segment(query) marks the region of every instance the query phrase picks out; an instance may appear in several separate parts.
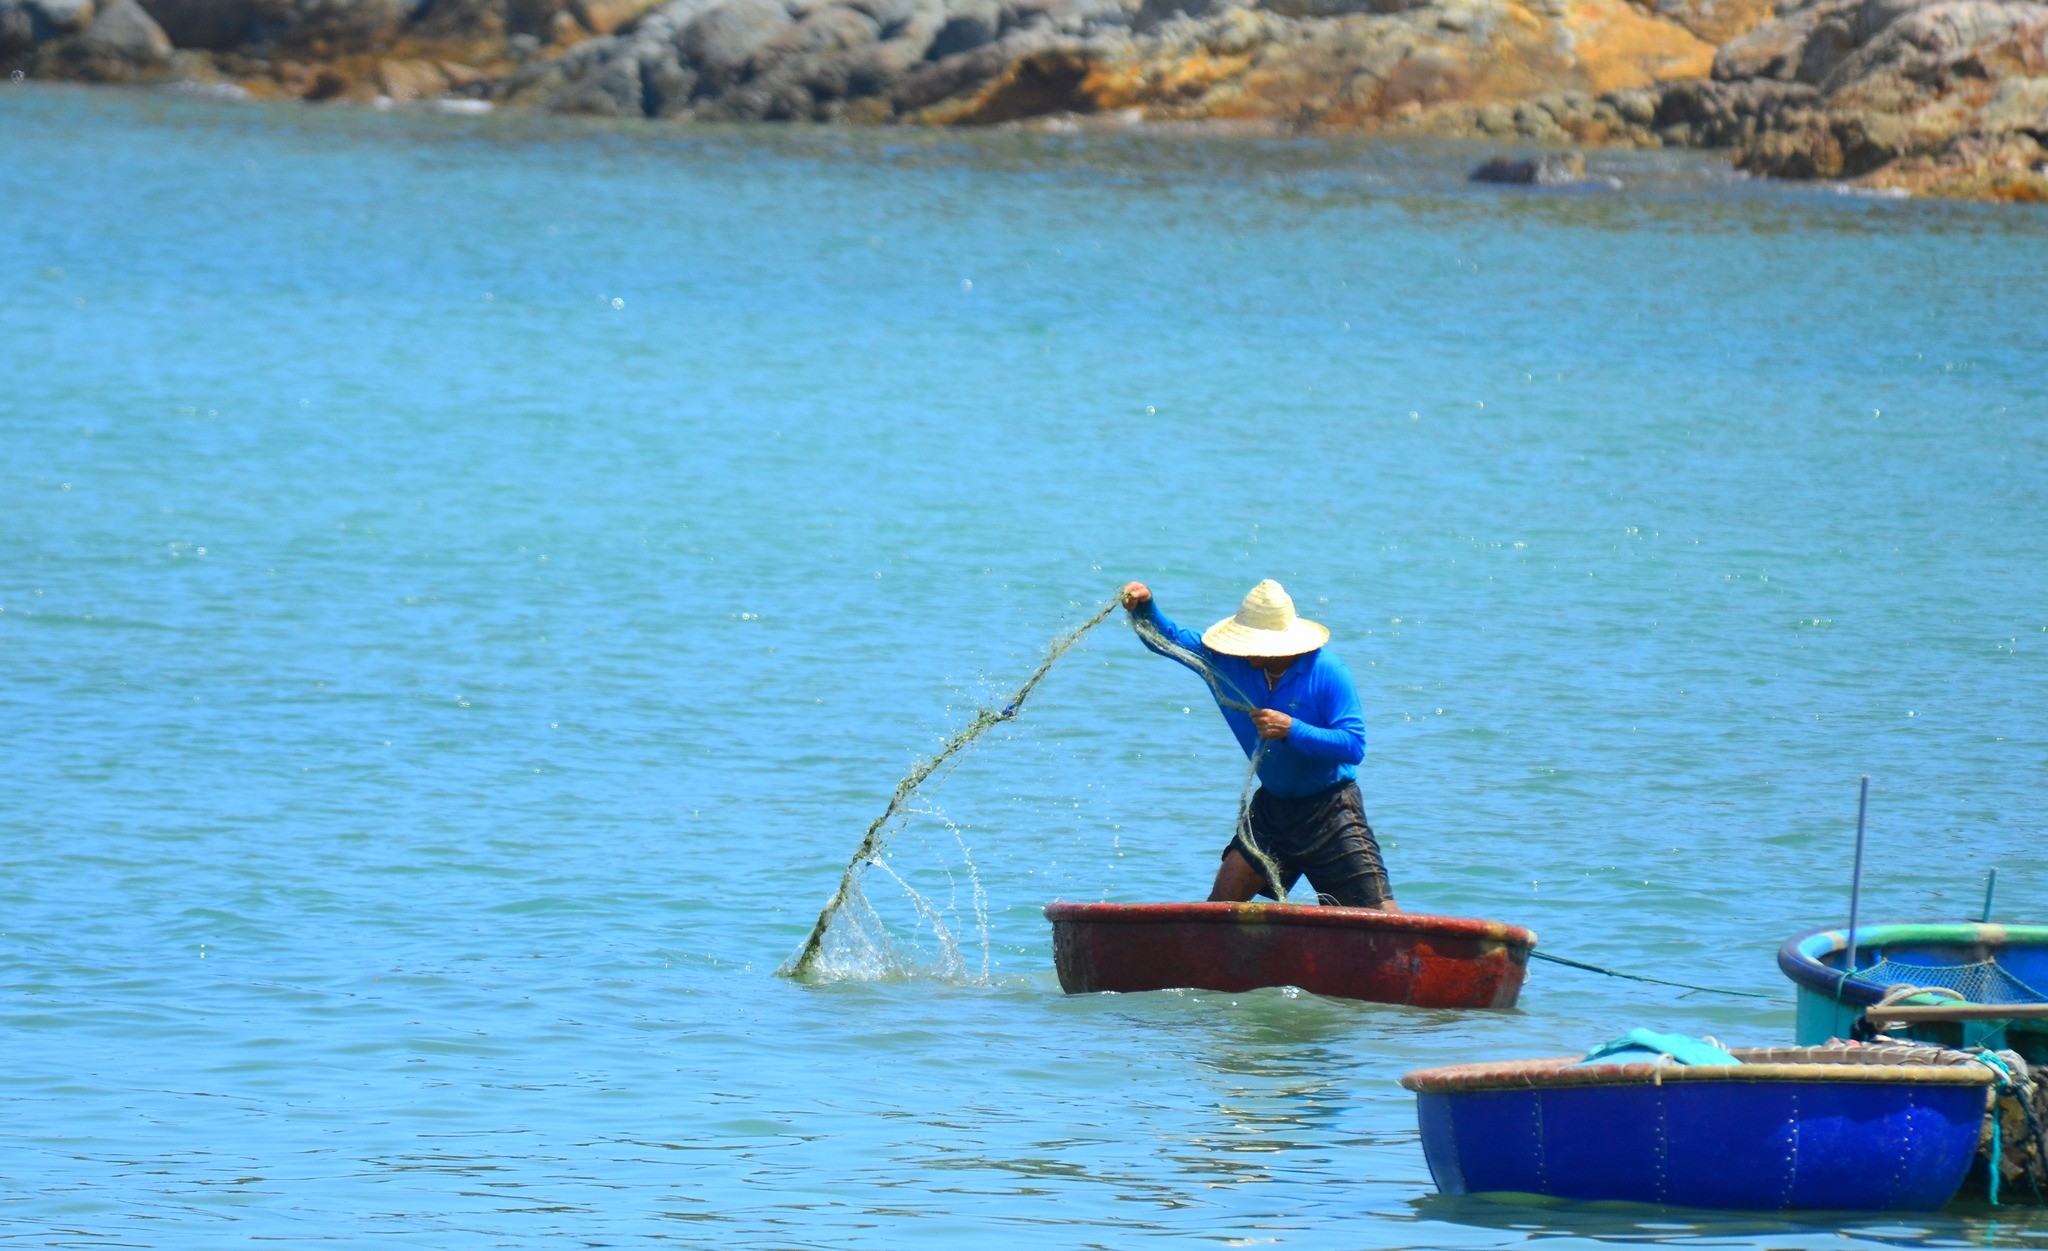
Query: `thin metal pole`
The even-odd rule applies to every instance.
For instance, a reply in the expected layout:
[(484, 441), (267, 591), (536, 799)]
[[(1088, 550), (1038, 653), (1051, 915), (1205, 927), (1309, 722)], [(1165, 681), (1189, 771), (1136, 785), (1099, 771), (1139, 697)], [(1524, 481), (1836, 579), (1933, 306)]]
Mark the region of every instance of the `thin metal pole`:
[(1858, 817), (1855, 846), (1849, 919), (1847, 961), (1844, 968), (1845, 975), (1853, 975), (1856, 971), (1858, 948), (1858, 937), (1856, 932), (1865, 844), (1865, 827), (1869, 779), (1868, 775), (1863, 775), (1860, 784)]
[(1997, 870), (1994, 866), (1988, 872), (1983, 907), (1980, 921), (1988, 923), (1992, 912), (1993, 900), (1997, 878)]

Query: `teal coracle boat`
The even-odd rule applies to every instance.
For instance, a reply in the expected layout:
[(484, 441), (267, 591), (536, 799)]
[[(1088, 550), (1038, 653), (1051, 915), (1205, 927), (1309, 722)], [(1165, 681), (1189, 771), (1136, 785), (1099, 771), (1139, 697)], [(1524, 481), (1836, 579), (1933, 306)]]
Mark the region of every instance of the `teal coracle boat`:
[(1857, 926), (1853, 968), (1848, 966), (1851, 936), (1842, 928), (1815, 929), (1790, 937), (1778, 951), (1778, 965), (1797, 987), (1796, 1040), (1811, 1047), (1873, 1030), (1948, 1047), (1982, 1046), (2015, 1051), (2031, 1063), (2048, 1064), (2048, 926), (1966, 922), (1893, 922)]

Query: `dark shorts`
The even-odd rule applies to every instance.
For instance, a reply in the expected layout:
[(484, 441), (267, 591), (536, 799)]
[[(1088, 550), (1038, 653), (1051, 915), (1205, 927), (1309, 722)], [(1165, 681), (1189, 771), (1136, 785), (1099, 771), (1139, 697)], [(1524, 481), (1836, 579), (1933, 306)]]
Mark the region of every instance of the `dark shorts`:
[[(1289, 890), (1305, 875), (1321, 903), (1353, 907), (1375, 907), (1392, 896), (1389, 880), (1356, 783), (1348, 782), (1326, 791), (1297, 799), (1280, 798), (1260, 788), (1253, 796), (1249, 811), (1252, 837), (1281, 870), (1281, 886)], [(1260, 859), (1244, 849), (1239, 834), (1224, 851), (1237, 850), (1256, 868)], [(1269, 887), (1258, 894), (1274, 897)]]

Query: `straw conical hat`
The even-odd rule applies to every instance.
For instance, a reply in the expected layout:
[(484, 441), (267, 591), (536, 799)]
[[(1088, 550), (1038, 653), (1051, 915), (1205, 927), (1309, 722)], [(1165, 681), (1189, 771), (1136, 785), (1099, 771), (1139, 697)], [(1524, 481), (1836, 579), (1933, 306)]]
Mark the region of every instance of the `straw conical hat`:
[(1219, 653), (1243, 657), (1276, 657), (1300, 655), (1319, 649), (1328, 642), (1329, 630), (1317, 623), (1297, 617), (1292, 599), (1278, 582), (1268, 579), (1259, 582), (1243, 600), (1237, 614), (1213, 625), (1202, 636), (1203, 645)]

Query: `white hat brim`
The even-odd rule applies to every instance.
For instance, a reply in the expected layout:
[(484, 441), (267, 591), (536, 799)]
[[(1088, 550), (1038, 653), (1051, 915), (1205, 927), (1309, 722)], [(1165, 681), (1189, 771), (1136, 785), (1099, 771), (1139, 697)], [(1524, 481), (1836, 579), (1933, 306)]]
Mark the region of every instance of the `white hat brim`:
[(1216, 623), (1201, 635), (1203, 644), (1215, 652), (1240, 657), (1277, 657), (1302, 655), (1319, 649), (1328, 643), (1330, 633), (1323, 625), (1297, 617), (1288, 628), (1280, 630), (1260, 629), (1243, 625), (1233, 616)]

